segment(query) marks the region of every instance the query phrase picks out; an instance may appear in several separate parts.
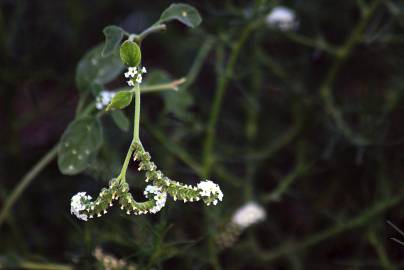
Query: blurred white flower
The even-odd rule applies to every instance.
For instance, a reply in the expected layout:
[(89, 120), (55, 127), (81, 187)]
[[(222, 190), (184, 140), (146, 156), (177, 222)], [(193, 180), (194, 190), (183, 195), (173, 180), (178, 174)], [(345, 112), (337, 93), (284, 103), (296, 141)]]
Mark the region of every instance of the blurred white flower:
[(105, 90), (100, 92), (96, 99), (96, 103), (95, 105), (98, 110), (101, 110), (109, 104), (115, 95), (117, 93), (110, 91)]
[(272, 27), (280, 29), (282, 31), (287, 31), (294, 30), (298, 27), (299, 23), (296, 17), (296, 15), (294, 11), (286, 7), (280, 6), (273, 8), (271, 12), (267, 15), (266, 20), (267, 24)]
[(86, 192), (80, 192), (78, 193), (72, 197), (71, 202), (71, 214), (73, 214), (78, 218), (82, 220), (87, 221), (88, 217), (84, 212), (83, 214), (83, 210), (87, 209), (86, 208), (85, 202), (88, 201), (87, 202), (91, 200), (92, 198), (91, 196), (87, 195), (86, 196)]
[(266, 218), (266, 213), (264, 208), (260, 205), (254, 202), (249, 202), (244, 205), (238, 209), (236, 211), (232, 218), (232, 223), (238, 226), (242, 229), (244, 229), (250, 226), (255, 223), (262, 221)]

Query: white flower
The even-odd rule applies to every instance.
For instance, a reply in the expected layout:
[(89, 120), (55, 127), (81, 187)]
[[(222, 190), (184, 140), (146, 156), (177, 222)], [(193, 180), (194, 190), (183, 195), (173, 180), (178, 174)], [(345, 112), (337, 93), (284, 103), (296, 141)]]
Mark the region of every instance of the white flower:
[(125, 78), (129, 78), (128, 82), (127, 80), (128, 85), (133, 87), (135, 85), (132, 79), (133, 78), (135, 78), (135, 80), (138, 84), (142, 83), (142, 74), (146, 73), (147, 71), (145, 67), (139, 68), (141, 67), (128, 67), (128, 71), (125, 73), (124, 74)]
[(285, 31), (294, 30), (298, 27), (299, 23), (298, 22), (294, 11), (286, 7), (280, 6), (273, 8), (272, 11), (266, 16), (266, 21), (268, 25), (275, 28), (279, 28), (281, 31)]
[(223, 194), (219, 186), (213, 182), (209, 180), (204, 180), (206, 181), (199, 182), (197, 186), (200, 191), (200, 193), (199, 191), (200, 196), (209, 198), (212, 197), (213, 199), (213, 203), (215, 206), (218, 202), (219, 201), (217, 200), (222, 201), (223, 197)]
[(254, 202), (249, 202), (244, 205), (238, 209), (236, 211), (232, 218), (232, 223), (235, 224), (241, 228), (244, 229), (252, 225), (253, 224), (263, 220), (266, 218), (266, 213), (264, 208), (260, 205)]
[(133, 78), (138, 72), (137, 68), (135, 67), (129, 67), (127, 72), (124, 74), (125, 78)]
[(102, 90), (96, 98), (96, 105), (95, 105), (98, 110), (101, 110), (109, 104), (116, 93), (111, 91), (104, 90), (103, 92)]
[(72, 197), (71, 202), (71, 214), (74, 214), (76, 217), (85, 221), (87, 221), (88, 217), (85, 213), (81, 213), (86, 209), (86, 207), (85, 203), (90, 201), (92, 198), (91, 196), (87, 195), (86, 196), (86, 192), (80, 192), (78, 193)]
[(154, 194), (153, 199), (155, 200), (155, 204), (150, 210), (149, 208), (150, 213), (156, 213), (160, 211), (165, 205), (167, 196), (167, 193), (162, 191), (162, 190), (160, 187), (151, 185), (148, 185), (145, 189), (144, 193), (148, 198), (151, 197), (151, 194)]
[(136, 82), (140, 84), (141, 82), (142, 84), (142, 75), (140, 74), (138, 74), (136, 78)]

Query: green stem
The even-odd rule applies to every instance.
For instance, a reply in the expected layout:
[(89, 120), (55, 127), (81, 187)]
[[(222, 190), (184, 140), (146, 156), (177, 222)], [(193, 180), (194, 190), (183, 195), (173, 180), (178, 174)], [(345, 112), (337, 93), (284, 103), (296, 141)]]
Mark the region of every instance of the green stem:
[(357, 145), (369, 145), (369, 140), (354, 132), (345, 121), (341, 112), (337, 106), (332, 93), (332, 86), (342, 65), (344, 64), (351, 54), (355, 46), (361, 41), (363, 33), (370, 19), (380, 3), (380, 0), (376, 0), (371, 3), (369, 8), (364, 11), (362, 19), (356, 26), (350, 36), (342, 47), (338, 49), (337, 57), (326, 76), (324, 81), (320, 87), (320, 94), (322, 98), (326, 112), (332, 117), (336, 125), (341, 131), (343, 135)]
[[(7, 199), (0, 213), (0, 227), (4, 222), (7, 217), (10, 210), (14, 205), (23, 192), (35, 178), (45, 167), (51, 163), (51, 162), (57, 155), (59, 144), (56, 144), (53, 148), (46, 153), (24, 176), (19, 182), (18, 184)], [(92, 102), (85, 107), (75, 118), (76, 119), (91, 112), (95, 109), (94, 102)]]
[(396, 268), (388, 256), (384, 243), (378, 237), (375, 231), (371, 230), (367, 233), (367, 237), (369, 242), (373, 247), (378, 257), (380, 264), (381, 268), (387, 270), (395, 270)]
[(166, 30), (166, 25), (164, 24), (157, 24), (148, 28), (141, 33), (137, 36), (135, 37), (135, 41), (140, 44), (143, 40), (145, 38), (149, 35), (153, 33), (160, 32)]
[(141, 99), (140, 101), (141, 96), (140, 87), (138, 83), (135, 90), (135, 107), (134, 126), (133, 137), (136, 143), (140, 143), (139, 129), (140, 121), (140, 113)]
[(318, 244), (321, 242), (345, 232), (351, 230), (361, 227), (367, 224), (377, 216), (382, 214), (388, 209), (393, 207), (399, 203), (404, 199), (403, 193), (399, 193), (398, 195), (392, 197), (388, 197), (350, 220), (343, 222), (338, 222), (338, 224), (304, 239), (298, 242), (291, 242), (280, 245), (279, 247), (268, 251), (257, 250), (258, 255), (257, 259), (262, 261), (269, 262), (294, 253), (301, 251)]
[(313, 39), (299, 34), (294, 32), (285, 32), (285, 37), (292, 41), (293, 41), (302, 45), (319, 49), (324, 51), (332, 55), (336, 55), (338, 51), (337, 50), (337, 49), (330, 45), (328, 43), (321, 39)]
[[(212, 166), (214, 162), (213, 151), (215, 139), (216, 128), (224, 96), (226, 92), (229, 82), (233, 75), (235, 66), (243, 46), (254, 29), (262, 24), (263, 20), (261, 18), (251, 22), (245, 26), (241, 33), (237, 42), (233, 48), (223, 74), (219, 70), (218, 74), (219, 78), (217, 88), (215, 94), (207, 128), (206, 136), (203, 147), (202, 162), (202, 177), (207, 178), (211, 175)], [(209, 211), (205, 210), (208, 235), (207, 243), (209, 260), (213, 269), (218, 270), (221, 268), (213, 236), (213, 231), (211, 226), (213, 217)], [(221, 54), (219, 54), (218, 61), (220, 66), (222, 62)]]
[[(181, 79), (174, 80), (168, 83), (158, 84), (149, 85), (145, 85), (141, 87), (141, 92), (142, 94), (153, 93), (161, 91), (171, 90), (173, 91), (177, 91), (179, 86), (186, 82), (186, 78), (179, 78)], [(134, 92), (133, 88), (125, 87), (122, 87), (114, 89), (114, 91), (118, 92), (121, 91), (132, 91)]]
[(7, 198), (2, 209), (0, 213), (0, 228), (3, 223), (7, 217), (10, 210), (23, 192), (37, 175), (56, 157), (59, 144), (57, 144), (42, 157), (34, 167), (27, 172), (18, 184), (16, 188), (12, 191), (11, 195)]
[(141, 143), (140, 140), (139, 132), (140, 118), (140, 99), (141, 93), (140, 86), (141, 85), (137, 84), (134, 89), (135, 95), (135, 108), (134, 121), (133, 134), (133, 138), (125, 158), (125, 160), (118, 178), (122, 184), (123, 183), (126, 182), (126, 175), (127, 169), (133, 153), (135, 143)]
[(22, 268), (20, 269), (43, 270), (72, 270), (73, 268), (73, 267), (66, 265), (57, 264), (45, 263), (40, 263), (34, 262), (27, 261), (23, 262), (20, 262), (18, 266)]
[(179, 86), (187, 81), (186, 80), (185, 78), (181, 78), (177, 80), (175, 80), (173, 81), (168, 83), (145, 86), (141, 88), (141, 93), (147, 93), (160, 91), (165, 90), (170, 90), (177, 91)]
[(211, 169), (213, 163), (212, 152), (215, 140), (215, 133), (218, 117), (220, 113), (221, 106), (229, 81), (233, 75), (235, 65), (241, 50), (241, 49), (253, 30), (263, 22), (261, 20), (257, 20), (245, 26), (237, 42), (233, 48), (230, 57), (223, 74), (220, 76), (214, 98), (212, 108), (210, 112), (209, 121), (207, 127), (207, 131), (206, 138), (204, 142), (203, 155), (203, 177), (209, 177)]

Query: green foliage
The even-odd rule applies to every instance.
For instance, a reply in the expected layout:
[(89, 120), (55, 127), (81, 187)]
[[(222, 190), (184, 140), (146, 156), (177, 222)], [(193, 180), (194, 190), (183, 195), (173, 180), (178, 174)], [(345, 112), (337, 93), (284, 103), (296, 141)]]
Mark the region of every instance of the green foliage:
[[(178, 119), (186, 119), (189, 114), (188, 109), (193, 103), (193, 98), (191, 94), (182, 87), (179, 87), (179, 89), (175, 91), (165, 91), (161, 93), (161, 95), (164, 101), (164, 112), (166, 113), (175, 115)], [(144, 83), (145, 85), (149, 85), (162, 84), (169, 83), (173, 79), (171, 75), (167, 72), (163, 70), (158, 70), (156, 69), (149, 73)]]
[(119, 46), (124, 34), (124, 30), (123, 29), (119, 27), (114, 25), (111, 25), (104, 28), (103, 32), (106, 38), (103, 50), (102, 51), (102, 56), (104, 57), (108, 56), (116, 51)]
[[(400, 269), (403, 264), (400, 245), (388, 239), (400, 235), (384, 223), (387, 217), (402, 230), (403, 177), (402, 160), (404, 83), (403, 30), (404, 6), (398, 1), (194, 1), (204, 16), (204, 23), (198, 31), (171, 28), (163, 35), (147, 36), (165, 29), (165, 23), (177, 20), (189, 26), (199, 24), (197, 20), (182, 20), (187, 4), (174, 4), (167, 9), (156, 24), (138, 33), (129, 33), (117, 26), (104, 28), (106, 42), (85, 55), (77, 68), (78, 94), (72, 91), (71, 70), (85, 49), (101, 37), (99, 31), (105, 23), (118, 22), (128, 30), (139, 29), (156, 16), (155, 6), (145, 1), (102, 1), (102, 5), (92, 5), (86, 1), (70, 1), (65, 14), (73, 15), (67, 25), (60, 13), (63, 8), (54, 1), (44, 0), (44, 9), (33, 10), (22, 1), (0, 7), (6, 24), (0, 32), (1, 63), (4, 68), (0, 75), (5, 91), (0, 91), (0, 98), (3, 121), (1, 141), (3, 155), (0, 166), (0, 222), (0, 269), (111, 269), (103, 264), (108, 257), (96, 263), (93, 254), (96, 247), (138, 269), (257, 269), (329, 269), (331, 265), (343, 264), (358, 269)], [(92, 94), (107, 89), (110, 93), (126, 90), (118, 48), (126, 38), (142, 45), (148, 65), (141, 88), (142, 97), (141, 144), (152, 153), (154, 164), (146, 153), (136, 148), (139, 159), (125, 158), (123, 152), (133, 138), (128, 131), (134, 110), (140, 107), (133, 103), (124, 110), (96, 110)], [(73, 118), (62, 139), (82, 117), (93, 119), (102, 130), (102, 146), (96, 150), (74, 182), (53, 170), (52, 165), (58, 151), (64, 151), (62, 142), (47, 153), (47, 147), (59, 140), (60, 127)], [(153, 206), (150, 202), (138, 205), (135, 200), (144, 200), (145, 179), (165, 189), (169, 200), (196, 200), (195, 179), (210, 178), (224, 187), (224, 203), (215, 208), (203, 208), (201, 202), (185, 205), (172, 202), (156, 216), (127, 216), (125, 211), (143, 212)], [(67, 198), (84, 189), (96, 200), (89, 214), (106, 215), (101, 219), (84, 224), (67, 214)], [(231, 222), (239, 207), (252, 200), (267, 209), (268, 219), (243, 230)], [(292, 31), (285, 31), (288, 24), (269, 25), (267, 17), (280, 2), (292, 9), (299, 22)], [(99, 200), (97, 194), (101, 185), (109, 189), (108, 180), (118, 178), (113, 189), (101, 192), (105, 198)], [(75, 133), (79, 142), (87, 140), (83, 125)], [(77, 161), (69, 149), (64, 152), (73, 165)], [(210, 39), (211, 43), (198, 60), (197, 54)], [(63, 56), (52, 43), (64, 44)], [(33, 168), (24, 176), (19, 174), (31, 164)], [(175, 84), (176, 79), (186, 76), (186, 83)], [(51, 265), (54, 260), (63, 260), (64, 266)], [(70, 107), (79, 98), (77, 111)], [(183, 184), (169, 179), (187, 179)], [(164, 168), (165, 179), (157, 168)], [(44, 10), (58, 11), (48, 15)], [(103, 61), (114, 55), (114, 61)], [(54, 63), (63, 63), (64, 70)], [(84, 12), (91, 6), (92, 13)]]
[(95, 157), (99, 148), (101, 145), (103, 140), (101, 124), (98, 118), (89, 116), (87, 116), (71, 122), (61, 138), (58, 153), (58, 165), (61, 172), (67, 175), (74, 175), (80, 173), (88, 167)]
[(134, 93), (131, 91), (120, 91), (116, 93), (111, 102), (107, 107), (106, 109), (107, 111), (119, 109), (122, 109), (126, 107), (131, 103)]
[(80, 61), (78, 65), (76, 70), (76, 74), (75, 78), (77, 87), (80, 92), (91, 92), (97, 94), (104, 84), (108, 83), (115, 79), (123, 70), (123, 66), (119, 58), (117, 51), (111, 53), (107, 56), (103, 57), (101, 53), (103, 49), (104, 45), (100, 44), (94, 48), (89, 51)]
[(141, 60), (141, 51), (139, 47), (135, 42), (128, 40), (127, 40), (121, 45), (120, 50), (120, 56), (121, 60), (126, 66), (131, 67), (136, 67), (140, 64)]
[(199, 25), (202, 21), (202, 19), (198, 11), (193, 7), (187, 4), (172, 4), (162, 13), (160, 18), (158, 22), (156, 23), (159, 24), (164, 23), (173, 20), (177, 20), (189, 27), (193, 28), (199, 26)]
[(130, 125), (128, 117), (120, 110), (116, 110), (111, 112), (111, 116), (114, 122), (121, 130), (126, 132), (127, 131), (129, 130), (129, 125)]

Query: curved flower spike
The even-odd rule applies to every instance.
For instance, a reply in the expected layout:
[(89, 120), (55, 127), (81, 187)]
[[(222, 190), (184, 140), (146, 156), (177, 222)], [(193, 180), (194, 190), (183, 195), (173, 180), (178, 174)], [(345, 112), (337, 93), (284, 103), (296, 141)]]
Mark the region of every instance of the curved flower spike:
[(134, 149), (134, 160), (139, 160), (139, 165), (138, 169), (146, 172), (146, 182), (152, 181), (155, 186), (159, 187), (162, 191), (167, 192), (175, 200), (181, 200), (185, 202), (189, 202), (198, 201), (202, 199), (206, 205), (216, 204), (223, 199), (223, 193), (218, 185), (209, 180), (201, 181), (196, 187), (194, 186), (183, 184), (172, 180), (164, 175), (161, 171), (157, 170), (157, 166), (151, 160), (150, 153), (146, 152), (141, 144), (135, 144)]

